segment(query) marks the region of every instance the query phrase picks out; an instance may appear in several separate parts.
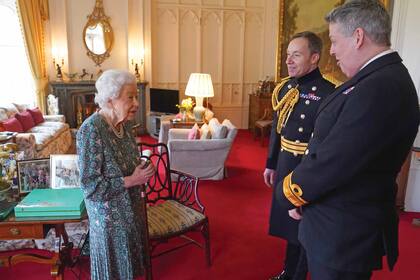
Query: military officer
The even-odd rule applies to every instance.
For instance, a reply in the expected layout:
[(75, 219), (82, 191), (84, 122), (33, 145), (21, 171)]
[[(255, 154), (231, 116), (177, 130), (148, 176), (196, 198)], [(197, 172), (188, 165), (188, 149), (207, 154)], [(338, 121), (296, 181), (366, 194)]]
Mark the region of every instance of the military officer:
[[(272, 98), (273, 108), (275, 112), (270, 140), (268, 158), (263, 176), (266, 185), (270, 187), (274, 185), (292, 171), (301, 160), (313, 129), (314, 120), (317, 109), (326, 96), (333, 91), (334, 85), (323, 78), (318, 67), (320, 57), (322, 49), (322, 41), (317, 35), (311, 32), (302, 32), (293, 36), (288, 46), (286, 62), (289, 77), (282, 80), (275, 88)], [(270, 234), (288, 240), (283, 272), (270, 279), (306, 279), (307, 268), (305, 255), (302, 251), (297, 238), (298, 228), (298, 222), (290, 217), (287, 208), (280, 206), (273, 195), (269, 230)], [(297, 266), (300, 258), (302, 264)], [(299, 210), (291, 210), (292, 213)]]
[(390, 49), (391, 20), (384, 7), (376, 0), (352, 0), (331, 11), (326, 18), (329, 23), (329, 34), (332, 43), (330, 53), (335, 56), (342, 71), (349, 79), (326, 98), (318, 110), (313, 135), (301, 163), (278, 183), (276, 197), (281, 205), (290, 209), (302, 207), (302, 214), (299, 229), (299, 240), (306, 251), (309, 270), (312, 280), (370, 280), (373, 270), (382, 268), (382, 256), (386, 255), (391, 270), (398, 257), (398, 216), (395, 205), (396, 187), (396, 177), (408, 153), (416, 135), (419, 123), (419, 106), (415, 87), (398, 53)]

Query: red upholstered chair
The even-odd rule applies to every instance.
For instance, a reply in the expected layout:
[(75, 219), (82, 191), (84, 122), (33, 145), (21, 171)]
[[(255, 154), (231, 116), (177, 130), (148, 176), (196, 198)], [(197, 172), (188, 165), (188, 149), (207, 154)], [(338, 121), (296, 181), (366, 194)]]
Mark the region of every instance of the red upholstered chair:
[[(145, 200), (143, 211), (143, 218), (146, 221), (143, 233), (145, 237), (145, 267), (146, 279), (152, 279), (152, 275), (151, 258), (156, 257), (161, 255), (183, 247), (189, 244), (194, 244), (204, 249), (206, 262), (210, 267), (211, 263), (210, 252), (209, 223), (207, 216), (204, 213), (205, 207), (201, 204), (198, 193), (199, 178), (175, 170), (171, 170), (167, 146), (161, 143), (157, 144), (138, 143), (142, 158), (151, 160), (156, 168), (155, 174), (149, 181), (147, 186), (143, 186), (142, 195)], [(159, 245), (163, 243), (168, 243), (165, 250), (159, 250)], [(200, 232), (202, 238), (189, 234), (193, 232)], [(173, 239), (181, 239), (182, 242), (169, 242)]]

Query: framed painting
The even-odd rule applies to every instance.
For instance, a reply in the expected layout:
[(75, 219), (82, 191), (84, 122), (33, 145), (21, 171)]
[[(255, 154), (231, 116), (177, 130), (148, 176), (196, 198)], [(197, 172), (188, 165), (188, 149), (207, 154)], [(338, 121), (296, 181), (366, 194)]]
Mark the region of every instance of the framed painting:
[(34, 189), (43, 188), (50, 188), (50, 159), (46, 158), (42, 159), (21, 160), (17, 161), (18, 186), (19, 194), (25, 194), (30, 192)]
[(78, 156), (73, 154), (68, 154), (64, 155), (50, 155), (51, 177), (51, 188), (55, 189), (70, 188), (80, 188), (80, 178), (79, 171), (77, 163)]
[[(346, 0), (325, 0), (321, 1), (301, 0), (279, 0), (279, 24), (277, 42), (276, 67), (276, 81), (288, 76), (285, 62), (287, 47), (291, 37), (296, 33), (304, 31), (311, 31), (320, 36), (323, 42), (323, 49), (320, 62), (320, 70), (327, 78), (336, 84), (340, 84), (347, 79), (337, 65), (334, 57), (329, 54), (331, 43), (329, 37), (328, 25), (324, 19), (325, 15), (335, 7), (343, 4)], [(393, 0), (380, 0), (391, 13), (392, 9)]]

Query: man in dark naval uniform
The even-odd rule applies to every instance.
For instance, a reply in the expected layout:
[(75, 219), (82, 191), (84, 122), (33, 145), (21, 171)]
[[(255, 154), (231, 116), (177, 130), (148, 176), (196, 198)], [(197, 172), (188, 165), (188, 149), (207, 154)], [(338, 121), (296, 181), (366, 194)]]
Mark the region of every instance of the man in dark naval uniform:
[[(274, 185), (292, 171), (300, 161), (305, 150), (313, 128), (316, 111), (321, 103), (334, 89), (334, 85), (323, 78), (319, 70), (318, 65), (322, 49), (322, 41), (317, 35), (311, 32), (302, 32), (293, 36), (288, 46), (286, 62), (289, 77), (282, 80), (276, 87), (272, 97), (274, 113), (274, 117), (270, 140), (268, 157), (264, 174), (265, 184), (270, 187)], [(306, 279), (307, 270), (306, 259), (297, 238), (298, 228), (298, 221), (291, 218), (286, 207), (280, 207), (274, 196), (273, 197), (271, 212), (269, 234), (288, 240), (283, 272), (279, 275), (273, 277), (270, 279)], [(291, 214), (297, 210), (292, 210)]]
[(349, 79), (326, 98), (318, 110), (313, 134), (301, 163), (277, 185), (276, 198), (282, 206), (292, 209), (302, 207), (302, 214), (299, 227), (299, 240), (306, 251), (309, 270), (312, 280), (370, 280), (373, 270), (382, 269), (382, 256), (387, 254), (388, 264), (392, 270), (398, 255), (398, 217), (395, 205), (397, 175), (410, 149), (416, 135), (419, 123), (419, 109), (416, 91), (409, 74), (397, 52), (390, 49), (391, 22), (388, 13), (378, 0), (354, 0), (332, 10), (326, 18), (329, 24), (329, 34), (332, 43), (330, 53), (335, 56), (342, 71)]

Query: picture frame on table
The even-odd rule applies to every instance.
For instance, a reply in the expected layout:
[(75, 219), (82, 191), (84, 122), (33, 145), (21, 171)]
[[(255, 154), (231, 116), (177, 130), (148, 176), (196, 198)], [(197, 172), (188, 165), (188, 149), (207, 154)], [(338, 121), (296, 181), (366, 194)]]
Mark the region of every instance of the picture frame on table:
[(18, 190), (20, 195), (29, 193), (34, 189), (41, 189), (50, 188), (50, 158), (39, 158), (41, 159), (18, 160), (17, 163)]
[(50, 155), (51, 177), (51, 188), (55, 189), (72, 188), (80, 188), (80, 173), (78, 167), (77, 161), (78, 157), (76, 154), (67, 154), (63, 155)]

